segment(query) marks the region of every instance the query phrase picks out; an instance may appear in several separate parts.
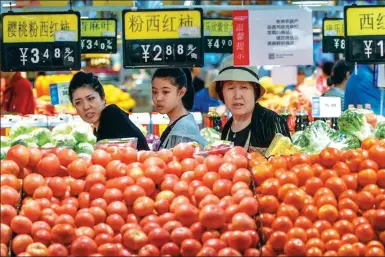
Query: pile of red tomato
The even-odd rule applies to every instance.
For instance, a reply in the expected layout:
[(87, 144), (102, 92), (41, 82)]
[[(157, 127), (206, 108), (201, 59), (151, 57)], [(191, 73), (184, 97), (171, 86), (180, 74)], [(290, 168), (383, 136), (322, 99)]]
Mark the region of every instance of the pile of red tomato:
[[(52, 152), (43, 152), (35, 148), (29, 148), (19, 145), (12, 147), (1, 164), (1, 256), (6, 255), (10, 249), (17, 256), (208, 256), (259, 256), (258, 244), (260, 240), (255, 219), (259, 205), (250, 186), (253, 177), (248, 169), (247, 153), (241, 148), (236, 147), (227, 152), (225, 156), (212, 155), (205, 158), (194, 155), (194, 148), (187, 144), (180, 144), (171, 151), (163, 150), (156, 153), (152, 152), (137, 151), (131, 148), (120, 148), (112, 146), (105, 150), (99, 149), (94, 151), (91, 158), (79, 158), (72, 149), (58, 149)], [(19, 201), (22, 206), (17, 210)]]
[(264, 235), (267, 241), (262, 250), (263, 255), (306, 256), (384, 256), (385, 232), (385, 142), (370, 138), (364, 141), (360, 149), (344, 151), (328, 148), (322, 151), (319, 155), (309, 156), (302, 154), (298, 154), (291, 156), (276, 156), (269, 161), (257, 155), (252, 155), (251, 161), (253, 177), (258, 185), (256, 189), (260, 204)]

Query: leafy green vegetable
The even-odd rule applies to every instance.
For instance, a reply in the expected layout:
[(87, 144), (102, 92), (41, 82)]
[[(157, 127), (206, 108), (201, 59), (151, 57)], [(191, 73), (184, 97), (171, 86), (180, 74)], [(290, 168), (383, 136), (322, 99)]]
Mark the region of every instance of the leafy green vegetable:
[(52, 135), (60, 135), (58, 134), (66, 135), (70, 134), (72, 130), (72, 128), (71, 124), (65, 123), (61, 123), (57, 125), (52, 129)]
[(74, 148), (77, 142), (76, 142), (75, 138), (71, 135), (56, 135), (55, 137), (54, 135), (53, 141), (56, 146), (63, 147), (69, 147)]
[(78, 126), (80, 127), (76, 127), (72, 130), (70, 135), (74, 137), (77, 142), (87, 142), (89, 134), (89, 129), (87, 127), (83, 126)]
[(93, 134), (89, 134), (87, 138), (87, 142), (91, 144), (91, 145), (95, 145), (97, 140), (96, 136)]
[(28, 145), (27, 146), (31, 148), (33, 147), (34, 148), (39, 148), (39, 147), (36, 143), (32, 142), (33, 143), (28, 143)]
[(10, 147), (11, 145), (11, 139), (9, 137), (5, 136), (1, 136), (1, 148), (6, 147)]
[(40, 148), (44, 148), (42, 149), (47, 148), (55, 148), (56, 146), (56, 144), (52, 143), (48, 143), (44, 145)]
[(28, 134), (32, 132), (33, 128), (27, 125), (23, 122), (19, 122), (17, 123), (11, 127), (9, 135), (11, 139), (14, 139), (19, 136), (22, 135)]
[(221, 139), (221, 137), (220, 133), (215, 130), (216, 129), (210, 128), (204, 128), (200, 130), (200, 132), (201, 136), (209, 142), (207, 143), (212, 143)]
[(77, 146), (76, 144), (75, 151), (77, 154), (84, 153), (91, 155), (94, 150), (93, 146), (89, 143), (79, 143)]
[(329, 146), (330, 147), (331, 147), (342, 150), (355, 149), (360, 147), (361, 145), (361, 141), (355, 136), (351, 134), (344, 131), (338, 131), (338, 132), (334, 138), (333, 136), (333, 140)]
[(298, 137), (296, 140), (293, 140), (294, 144), (302, 148), (302, 151), (308, 153), (318, 153), (328, 146), (332, 142), (332, 138), (335, 137), (336, 131), (328, 126), (328, 124), (320, 120), (318, 120), (313, 123), (307, 127), (305, 129)]
[(28, 134), (28, 135), (26, 134), (24, 135), (20, 135), (15, 138), (11, 141), (11, 146), (17, 145), (18, 144), (26, 146), (28, 146), (29, 143), (34, 143), (32, 136), (33, 135)]
[(355, 136), (362, 141), (367, 138), (371, 136), (373, 132), (369, 123), (367, 123), (364, 114), (354, 109), (349, 109), (345, 111), (344, 111), (338, 120), (338, 126), (340, 130), (351, 134)]
[(51, 142), (52, 138), (51, 131), (46, 128), (37, 128), (31, 133), (34, 140), (38, 146), (41, 146), (47, 143)]
[(379, 139), (385, 139), (385, 122), (380, 122), (377, 126), (375, 132), (375, 136)]

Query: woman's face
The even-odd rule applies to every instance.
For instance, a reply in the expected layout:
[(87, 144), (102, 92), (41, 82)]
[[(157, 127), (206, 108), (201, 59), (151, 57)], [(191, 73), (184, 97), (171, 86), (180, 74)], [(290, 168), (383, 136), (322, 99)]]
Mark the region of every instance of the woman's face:
[(85, 121), (92, 124), (97, 124), (99, 121), (101, 113), (105, 106), (105, 102), (96, 91), (88, 87), (84, 86), (75, 90), (72, 95), (73, 97), (73, 104), (81, 118)]
[(253, 111), (255, 104), (255, 99), (254, 86), (250, 82), (236, 81), (225, 81), (222, 89), (225, 105), (229, 109), (233, 116), (238, 116), (242, 115), (247, 114)]
[(158, 112), (162, 114), (166, 114), (174, 110), (181, 102), (186, 90), (185, 88), (179, 89), (171, 83), (169, 79), (165, 78), (155, 78), (152, 82), (152, 97), (154, 105)]

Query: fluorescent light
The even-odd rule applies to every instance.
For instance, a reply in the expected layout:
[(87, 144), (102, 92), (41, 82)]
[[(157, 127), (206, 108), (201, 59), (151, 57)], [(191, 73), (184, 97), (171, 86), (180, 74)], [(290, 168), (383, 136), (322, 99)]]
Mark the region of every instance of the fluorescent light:
[(81, 16), (81, 19), (88, 19), (88, 16)]
[(189, 6), (194, 4), (194, 1), (185, 1), (184, 4), (185, 6)]
[(324, 1), (320, 0), (321, 1), (293, 1), (292, 4), (298, 5), (315, 6), (327, 5), (328, 3), (328, 1)]
[(8, 4), (10, 3), (6, 4), (2, 4), (2, 8), (3, 6), (4, 8), (16, 6), (16, 4), (14, 3)]
[(314, 28), (313, 31), (313, 33), (320, 33), (323, 31), (319, 28)]

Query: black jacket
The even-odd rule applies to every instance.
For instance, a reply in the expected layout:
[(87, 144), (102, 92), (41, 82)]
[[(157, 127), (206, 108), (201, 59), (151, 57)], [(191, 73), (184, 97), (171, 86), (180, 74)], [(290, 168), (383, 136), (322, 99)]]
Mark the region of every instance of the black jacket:
[(113, 104), (104, 108), (101, 114), (98, 130), (94, 132), (97, 140), (121, 138), (125, 138), (134, 137), (138, 138), (137, 145), (137, 150), (149, 150), (149, 148), (146, 139), (143, 134), (129, 118), (129, 115), (122, 110), (118, 107)]
[[(250, 127), (251, 129), (250, 147), (259, 148), (268, 148), (276, 133), (280, 133), (285, 136), (290, 138), (290, 132), (286, 121), (279, 115), (273, 111), (270, 110), (263, 107), (258, 103), (256, 103), (252, 115), (252, 119)], [(222, 140), (226, 140), (227, 135), (231, 127), (232, 122), (234, 118), (230, 118), (223, 128), (222, 135)], [(228, 140), (232, 140), (230, 137)]]

